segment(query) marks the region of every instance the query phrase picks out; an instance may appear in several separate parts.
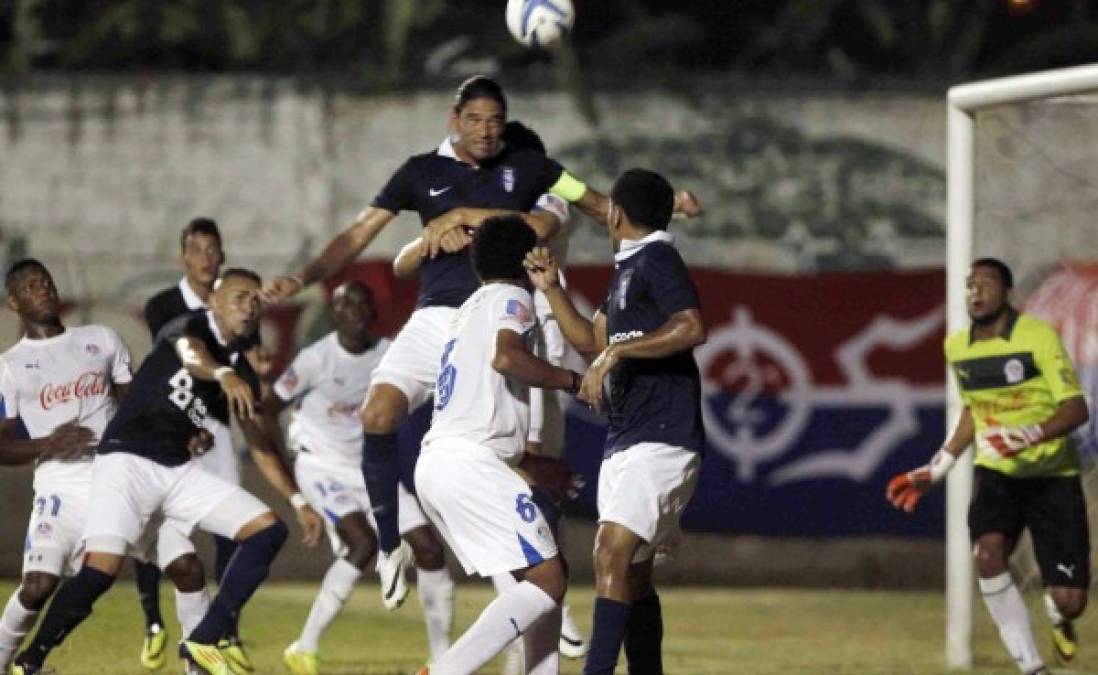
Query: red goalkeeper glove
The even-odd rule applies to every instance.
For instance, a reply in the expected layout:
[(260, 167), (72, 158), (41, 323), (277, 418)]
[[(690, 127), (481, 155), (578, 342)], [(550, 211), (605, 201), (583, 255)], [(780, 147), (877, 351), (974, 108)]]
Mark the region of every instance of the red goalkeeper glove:
[(993, 418), (987, 418), (988, 427), (978, 436), (977, 445), (981, 453), (994, 460), (1013, 457), (1023, 450), (1041, 442), (1044, 435), (1040, 425), (1036, 424), (1014, 427), (1002, 426)]
[(890, 481), (886, 490), (886, 497), (893, 506), (908, 513), (912, 513), (923, 495), (935, 484), (942, 480), (955, 463), (956, 458), (943, 447), (931, 459), (929, 463), (908, 472), (896, 475)]

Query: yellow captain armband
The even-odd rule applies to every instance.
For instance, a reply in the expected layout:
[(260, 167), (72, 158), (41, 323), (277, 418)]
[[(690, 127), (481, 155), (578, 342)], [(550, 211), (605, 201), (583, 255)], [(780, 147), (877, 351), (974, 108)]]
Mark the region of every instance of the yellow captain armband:
[(584, 183), (573, 176), (566, 171), (562, 171), (561, 175), (554, 185), (550, 187), (550, 192), (570, 202), (575, 202), (582, 198), (587, 191), (587, 187)]

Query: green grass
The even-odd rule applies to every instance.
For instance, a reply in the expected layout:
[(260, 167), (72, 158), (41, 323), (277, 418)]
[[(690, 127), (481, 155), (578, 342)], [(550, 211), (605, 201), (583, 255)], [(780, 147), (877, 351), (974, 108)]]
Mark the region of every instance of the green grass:
[[(665, 669), (668, 674), (694, 675), (738, 673), (757, 675), (876, 673), (886, 675), (943, 673), (944, 605), (941, 593), (695, 588), (666, 589), (662, 594), (665, 617)], [(417, 600), (412, 596), (403, 608), (392, 614), (382, 610), (375, 585), (363, 584), (326, 636), (321, 649), (323, 672), (333, 674), (413, 674), (425, 660), (425, 643)], [(137, 662), (141, 628), (140, 612), (132, 582), (122, 582), (97, 605), (95, 613), (49, 660), (60, 675), (136, 675), (144, 673)], [(243, 629), (260, 674), (282, 673), (281, 650), (295, 637), (309, 609), (316, 585), (278, 584), (262, 588), (245, 611)], [(983, 675), (1015, 673), (982, 606), (976, 608), (975, 671)], [(472, 583), (458, 586), (456, 628), (463, 631), (491, 597), (489, 586)], [(1085, 638), (1098, 628), (1098, 619), (1087, 616), (1079, 624), (1083, 647), (1072, 672), (1098, 673), (1098, 648), (1091, 648)], [(587, 586), (571, 589), (569, 600), (579, 624), (589, 628), (592, 592)], [(1050, 660), (1047, 623), (1032, 597), (1031, 612), (1043, 651)], [(579, 674), (580, 663), (564, 660), (561, 673)], [(165, 614), (171, 616), (171, 592), (164, 592)], [(178, 663), (173, 658), (162, 672), (179, 673)], [(0, 581), (0, 590), (6, 598), (15, 584)], [(499, 672), (494, 665), (483, 672)]]

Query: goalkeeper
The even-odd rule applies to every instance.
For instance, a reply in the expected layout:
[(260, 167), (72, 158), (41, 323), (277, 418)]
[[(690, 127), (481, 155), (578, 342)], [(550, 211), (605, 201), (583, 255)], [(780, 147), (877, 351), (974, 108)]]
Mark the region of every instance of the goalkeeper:
[(967, 519), (974, 547), (980, 591), (1008, 652), (1024, 673), (1047, 673), (1034, 640), (1026, 606), (1009, 572), (1008, 559), (1024, 529), (1029, 529), (1045, 589), (1045, 606), (1051, 620), (1054, 651), (1061, 662), (1070, 661), (1078, 651), (1073, 622), (1085, 609), (1090, 578), (1087, 512), (1079, 474), (1079, 456), (1069, 434), (1088, 420), (1088, 409), (1071, 362), (1055, 330), (1046, 323), (1020, 313), (1008, 301), (1013, 282), (1011, 270), (998, 259), (982, 258), (973, 263), (966, 281), (966, 306), (973, 325), (948, 337), (944, 349), (965, 406), (953, 433), (928, 464), (891, 479), (886, 495), (895, 507), (912, 513), (924, 492), (945, 477), (959, 455), (975, 441), (976, 449), (973, 496)]

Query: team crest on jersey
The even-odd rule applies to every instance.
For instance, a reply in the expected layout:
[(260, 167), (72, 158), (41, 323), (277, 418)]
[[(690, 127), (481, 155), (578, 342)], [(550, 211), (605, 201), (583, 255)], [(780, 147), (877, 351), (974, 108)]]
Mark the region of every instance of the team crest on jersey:
[(299, 381), (299, 377), (291, 366), (290, 368), (286, 370), (282, 377), (282, 382), (287, 389), (294, 390), (297, 388)]
[(93, 344), (86, 344), (85, 349), (86, 353), (92, 356), (96, 356), (100, 353), (100, 349), (97, 345)]
[(504, 190), (509, 193), (513, 192), (515, 184), (515, 173), (513, 168), (509, 166), (506, 166), (502, 168), (501, 184)]
[(1009, 384), (1016, 384), (1020, 382), (1024, 379), (1024, 367), (1022, 363), (1019, 359), (1009, 359), (1004, 366), (1004, 374), (1006, 379)]

